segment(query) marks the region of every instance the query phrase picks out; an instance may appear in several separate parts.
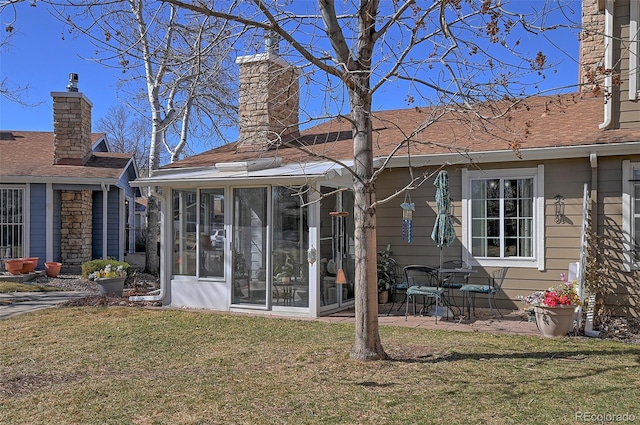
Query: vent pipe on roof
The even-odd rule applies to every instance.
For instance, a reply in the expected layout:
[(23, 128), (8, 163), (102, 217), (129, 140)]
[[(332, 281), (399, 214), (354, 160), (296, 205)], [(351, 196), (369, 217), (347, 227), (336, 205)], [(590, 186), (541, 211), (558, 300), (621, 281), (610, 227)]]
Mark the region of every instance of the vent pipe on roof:
[(272, 54), (279, 55), (279, 50), (280, 36), (274, 32), (271, 31), (266, 34), (265, 39), (265, 52)]
[(70, 73), (69, 76), (69, 83), (66, 88), (68, 92), (79, 92), (78, 87), (77, 85), (79, 81), (79, 75), (75, 73)]

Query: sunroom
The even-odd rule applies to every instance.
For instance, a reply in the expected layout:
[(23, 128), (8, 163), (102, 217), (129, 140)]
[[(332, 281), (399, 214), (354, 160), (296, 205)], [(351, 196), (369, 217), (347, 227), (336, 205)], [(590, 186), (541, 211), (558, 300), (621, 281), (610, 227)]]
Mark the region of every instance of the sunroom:
[[(161, 198), (161, 280), (163, 303), (176, 307), (202, 308), (223, 311), (243, 311), (250, 310), (316, 317), (327, 311), (339, 309), (354, 303), (353, 217), (353, 197), (350, 189), (352, 176), (344, 174), (341, 167), (329, 162), (283, 165), (278, 157), (219, 164), (208, 168), (159, 170), (153, 177), (136, 180), (135, 186), (156, 186), (155, 196)], [(340, 268), (344, 274), (344, 279), (336, 279)]]

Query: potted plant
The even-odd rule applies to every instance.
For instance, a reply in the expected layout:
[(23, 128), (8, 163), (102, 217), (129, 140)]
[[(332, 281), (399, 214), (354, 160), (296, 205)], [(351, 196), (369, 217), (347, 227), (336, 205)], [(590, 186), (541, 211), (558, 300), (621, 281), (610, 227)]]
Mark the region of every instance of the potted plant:
[(95, 281), (98, 284), (99, 292), (103, 295), (113, 294), (118, 296), (122, 296), (124, 287), (124, 284), (127, 274), (122, 265), (118, 265), (115, 269), (111, 264), (107, 264), (104, 268), (89, 274), (89, 280)]
[(392, 256), (391, 245), (389, 244), (384, 251), (378, 252), (377, 257), (378, 257), (377, 264), (377, 279), (379, 302), (381, 304), (388, 303), (389, 291), (396, 282), (396, 276), (397, 264), (395, 260)]
[(283, 284), (288, 284), (291, 280), (291, 276), (293, 275), (294, 267), (290, 260), (290, 257), (287, 255), (285, 262), (280, 267), (280, 272), (275, 277), (280, 280)]
[(569, 282), (563, 272), (561, 275), (561, 284), (554, 288), (550, 288), (544, 291), (538, 291), (526, 296), (520, 298), (524, 304), (532, 306), (534, 310), (537, 326), (543, 337), (563, 337), (573, 328), (575, 308), (581, 305), (581, 301), (576, 290), (577, 281)]

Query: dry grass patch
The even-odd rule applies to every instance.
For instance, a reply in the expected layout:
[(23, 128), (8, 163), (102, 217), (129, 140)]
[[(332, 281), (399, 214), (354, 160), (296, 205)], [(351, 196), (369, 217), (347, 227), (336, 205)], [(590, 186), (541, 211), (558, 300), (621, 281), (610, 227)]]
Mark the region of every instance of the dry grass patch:
[(43, 292), (60, 291), (61, 289), (57, 287), (35, 284), (28, 284), (12, 282), (0, 281), (0, 293), (25, 292)]
[(0, 423), (31, 424), (340, 424), (574, 423), (576, 412), (632, 413), (640, 421), (637, 401), (640, 397), (640, 347), (613, 341), (585, 339), (548, 340), (533, 337), (464, 333), (381, 327), (381, 337), (391, 360), (365, 363), (348, 359), (355, 332), (352, 325), (199, 312), (122, 308), (63, 308), (42, 311), (0, 322), (0, 334), (3, 338), (0, 353)]

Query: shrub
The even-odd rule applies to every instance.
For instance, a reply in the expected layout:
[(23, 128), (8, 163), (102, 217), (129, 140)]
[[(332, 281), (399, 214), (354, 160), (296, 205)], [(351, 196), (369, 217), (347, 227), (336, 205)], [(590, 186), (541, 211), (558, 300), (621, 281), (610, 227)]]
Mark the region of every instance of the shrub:
[(130, 267), (131, 267), (129, 263), (119, 261), (111, 259), (107, 260), (98, 259), (86, 262), (82, 264), (82, 278), (88, 279), (90, 274), (96, 272), (105, 268), (109, 263), (113, 269), (117, 269), (118, 266), (122, 266), (123, 270), (127, 273), (127, 276), (130, 276)]

